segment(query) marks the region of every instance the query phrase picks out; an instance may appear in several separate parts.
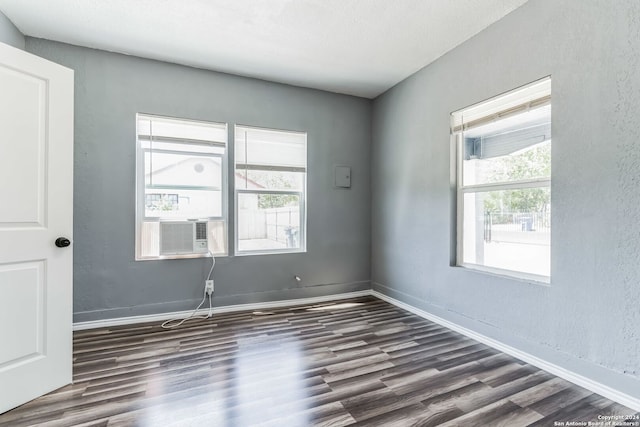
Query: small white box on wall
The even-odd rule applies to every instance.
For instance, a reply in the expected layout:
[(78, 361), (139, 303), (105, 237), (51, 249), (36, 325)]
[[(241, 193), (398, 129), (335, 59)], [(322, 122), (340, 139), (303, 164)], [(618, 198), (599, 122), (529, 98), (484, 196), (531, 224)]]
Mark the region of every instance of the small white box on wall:
[(334, 183), (335, 187), (342, 188), (351, 188), (351, 168), (347, 166), (335, 166)]

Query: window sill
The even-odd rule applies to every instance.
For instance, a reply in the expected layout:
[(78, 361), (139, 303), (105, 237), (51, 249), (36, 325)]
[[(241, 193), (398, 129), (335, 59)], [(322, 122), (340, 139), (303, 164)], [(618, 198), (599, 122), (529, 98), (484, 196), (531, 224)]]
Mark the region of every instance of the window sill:
[[(149, 257), (136, 257), (134, 261), (155, 261), (160, 260), (183, 259), (209, 258), (210, 258), (209, 253), (200, 253), (196, 254), (169, 255)], [(227, 257), (230, 255), (226, 254), (214, 254), (215, 258), (220, 258)]]
[(525, 283), (549, 287), (551, 283), (551, 279), (550, 276), (545, 276), (522, 272), (503, 269), (474, 264), (462, 263), (453, 267), (462, 268), (468, 271), (479, 272), (477, 273), (498, 277), (498, 278), (514, 280)]
[(233, 255), (240, 257), (250, 256), (257, 255), (275, 255), (284, 254), (307, 253), (306, 249), (292, 249), (290, 250), (279, 250), (257, 251), (238, 251)]

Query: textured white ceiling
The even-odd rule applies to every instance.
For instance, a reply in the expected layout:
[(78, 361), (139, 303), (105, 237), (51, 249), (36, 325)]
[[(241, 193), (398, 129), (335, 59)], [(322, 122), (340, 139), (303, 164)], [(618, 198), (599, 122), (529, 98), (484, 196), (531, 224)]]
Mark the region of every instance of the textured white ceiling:
[(0, 0), (0, 9), (25, 35), (214, 70), (306, 87), (373, 98), (477, 33), (527, 1), (522, 0)]

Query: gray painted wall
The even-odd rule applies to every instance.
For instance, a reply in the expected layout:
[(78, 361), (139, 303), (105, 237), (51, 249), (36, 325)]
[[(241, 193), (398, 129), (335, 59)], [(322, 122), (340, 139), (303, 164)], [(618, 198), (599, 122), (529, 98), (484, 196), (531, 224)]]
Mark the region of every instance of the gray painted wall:
[[(640, 4), (635, 0), (621, 0), (613, 4), (597, 0), (533, 0), (376, 99), (373, 110), (372, 187), (372, 288), (424, 310), (638, 397), (640, 393), (640, 98)], [(451, 230), (454, 219), (450, 181), (449, 113), (548, 75), (552, 75), (552, 228), (551, 285), (545, 286), (450, 266)]]
[[(74, 319), (79, 321), (191, 309), (200, 301), (205, 277), (210, 265), (210, 259), (134, 261), (135, 120), (137, 112), (308, 132), (308, 253), (218, 258), (214, 275), (216, 286), (214, 300), (215, 306), (324, 295), (370, 288), (370, 140), (371, 100), (272, 83), (37, 39), (27, 38), (27, 51), (75, 69), (74, 249)], [(352, 189), (333, 189), (333, 168), (338, 163), (352, 166)], [(302, 276), (302, 287), (295, 282), (294, 274)]]
[(0, 42), (11, 45), (20, 49), (25, 49), (25, 38), (23, 35), (9, 19), (0, 11)]

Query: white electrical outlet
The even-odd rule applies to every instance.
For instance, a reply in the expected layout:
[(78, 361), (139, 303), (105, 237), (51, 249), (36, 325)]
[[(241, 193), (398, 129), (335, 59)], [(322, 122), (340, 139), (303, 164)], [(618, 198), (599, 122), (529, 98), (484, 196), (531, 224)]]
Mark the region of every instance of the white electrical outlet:
[(205, 283), (205, 292), (209, 295), (213, 294), (214, 290), (214, 281), (212, 280), (206, 280)]

